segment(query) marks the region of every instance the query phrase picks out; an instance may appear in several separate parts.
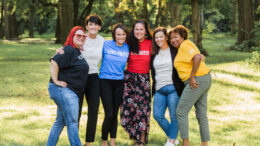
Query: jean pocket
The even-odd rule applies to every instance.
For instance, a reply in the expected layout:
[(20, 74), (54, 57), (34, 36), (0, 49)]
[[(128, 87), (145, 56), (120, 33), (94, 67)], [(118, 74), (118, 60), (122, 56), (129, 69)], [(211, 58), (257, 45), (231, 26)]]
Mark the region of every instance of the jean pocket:
[(53, 99), (54, 97), (54, 89), (52, 89), (56, 87), (55, 86), (53, 83), (49, 83), (48, 89), (50, 98)]

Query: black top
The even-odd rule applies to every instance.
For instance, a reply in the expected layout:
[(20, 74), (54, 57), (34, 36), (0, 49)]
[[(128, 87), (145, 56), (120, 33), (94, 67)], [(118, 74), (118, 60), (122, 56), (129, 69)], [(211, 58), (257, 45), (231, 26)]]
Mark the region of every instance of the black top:
[[(55, 61), (59, 67), (58, 78), (59, 81), (63, 81), (67, 83), (68, 84), (67, 87), (76, 93), (78, 96), (79, 97), (83, 96), (86, 83), (88, 75), (89, 67), (87, 63), (83, 57), (82, 56), (79, 50), (69, 45), (68, 45), (64, 47), (64, 54), (57, 54), (52, 58), (51, 59)], [(53, 83), (52, 79), (50, 79), (50, 82)]]
[[(172, 62), (172, 68), (173, 66), (172, 74), (172, 78), (174, 85), (179, 97), (180, 97), (184, 88), (184, 84), (181, 79), (180, 79), (178, 74), (175, 68), (174, 67), (174, 60), (176, 55), (178, 51), (177, 49), (172, 47), (172, 46), (169, 45), (170, 49), (171, 56)], [(156, 82), (155, 77), (155, 69), (153, 63), (156, 55), (152, 55), (151, 58), (150, 64), (151, 68), (151, 75), (153, 80), (152, 91), (152, 96), (154, 95), (155, 91), (155, 86)]]

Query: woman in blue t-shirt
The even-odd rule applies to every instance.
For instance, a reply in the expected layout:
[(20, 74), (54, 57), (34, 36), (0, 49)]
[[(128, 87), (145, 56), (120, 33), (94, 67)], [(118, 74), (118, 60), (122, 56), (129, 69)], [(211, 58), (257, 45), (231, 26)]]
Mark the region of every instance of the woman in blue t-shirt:
[(110, 146), (115, 146), (115, 140), (117, 131), (117, 127), (118, 119), (117, 121), (119, 107), (123, 94), (124, 84), (123, 86), (124, 70), (128, 59), (129, 53), (129, 47), (125, 42), (127, 38), (128, 32), (126, 26), (120, 23), (113, 25), (112, 34), (113, 40), (109, 40), (104, 42), (103, 49), (103, 58), (101, 66), (99, 75), (100, 81), (100, 94), (105, 114), (105, 118), (102, 125), (102, 146), (108, 146), (107, 140), (108, 138), (108, 134), (110, 134)]

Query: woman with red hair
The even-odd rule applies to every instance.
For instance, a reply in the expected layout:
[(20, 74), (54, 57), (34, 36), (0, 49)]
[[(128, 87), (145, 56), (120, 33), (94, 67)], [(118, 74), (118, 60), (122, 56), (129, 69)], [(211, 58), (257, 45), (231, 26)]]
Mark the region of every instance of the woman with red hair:
[(81, 145), (81, 144), (78, 132), (79, 98), (84, 95), (84, 90), (86, 81), (88, 76), (88, 72), (89, 68), (87, 63), (80, 53), (80, 48), (82, 48), (86, 38), (85, 31), (82, 27), (78, 26), (74, 26), (71, 30), (69, 35), (64, 45), (64, 54), (57, 54), (51, 58), (50, 71), (51, 69), (51, 77), (48, 88), (49, 92), (50, 98), (53, 99), (57, 106), (57, 115), (56, 120), (53, 125), (50, 132), (47, 144), (47, 146), (51, 146), (56, 145), (60, 135), (65, 125), (67, 126), (67, 131), (70, 143), (71, 146)]

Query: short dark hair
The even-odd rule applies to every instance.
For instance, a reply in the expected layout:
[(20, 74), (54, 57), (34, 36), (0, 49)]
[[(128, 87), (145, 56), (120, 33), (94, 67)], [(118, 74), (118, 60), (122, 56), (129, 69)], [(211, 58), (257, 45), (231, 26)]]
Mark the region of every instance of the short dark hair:
[(100, 17), (97, 15), (90, 15), (86, 17), (85, 21), (85, 25), (87, 25), (89, 21), (90, 22), (97, 24), (101, 26), (102, 24), (102, 22), (101, 17)]
[(125, 24), (119, 23), (117, 23), (113, 25), (112, 30), (112, 37), (115, 42), (116, 40), (116, 36), (115, 38), (116, 33), (116, 29), (120, 28), (121, 29), (126, 33), (127, 39), (128, 37), (128, 32), (129, 34), (127, 26), (123, 25)]
[(184, 40), (188, 39), (188, 28), (187, 28), (182, 25), (178, 25), (172, 29), (169, 33), (169, 38), (171, 34), (174, 33), (178, 33)]
[(136, 24), (140, 23), (144, 25), (146, 33), (146, 39), (151, 40), (152, 38), (149, 28), (149, 26), (147, 22), (145, 21), (147, 20), (141, 19), (137, 19), (137, 21), (136, 19), (132, 25), (132, 29), (130, 33), (128, 45), (129, 45), (129, 49), (131, 53), (132, 52), (138, 53), (140, 48), (139, 47), (139, 41), (134, 35), (134, 29)]
[[(160, 48), (157, 44), (155, 40), (155, 34), (159, 32), (163, 32), (165, 36), (166, 40), (168, 37), (167, 31), (165, 27), (158, 27), (154, 30), (153, 34), (152, 43), (152, 53), (156, 55), (157, 54), (159, 53)], [(167, 41), (166, 43), (168, 43)]]

